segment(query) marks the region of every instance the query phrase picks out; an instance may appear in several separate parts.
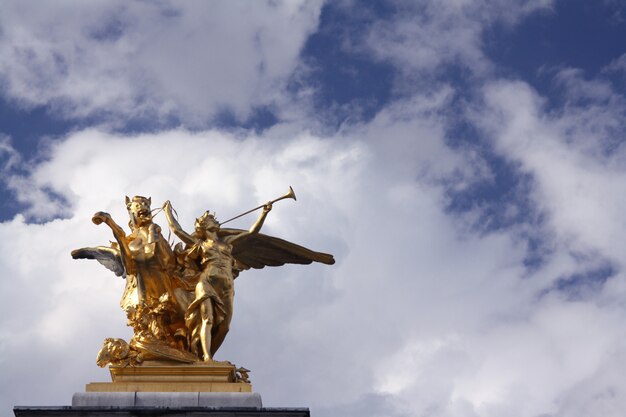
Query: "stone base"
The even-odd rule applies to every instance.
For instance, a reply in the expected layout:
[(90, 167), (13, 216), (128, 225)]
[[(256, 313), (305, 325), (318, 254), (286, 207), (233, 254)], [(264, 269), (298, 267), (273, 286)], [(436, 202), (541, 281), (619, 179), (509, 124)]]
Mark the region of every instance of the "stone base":
[(75, 393), (72, 398), (72, 407), (166, 407), (170, 408), (191, 407), (226, 407), (251, 408), (258, 409), (262, 408), (261, 396), (257, 393), (191, 392), (118, 392), (89, 392), (87, 393)]
[(151, 417), (272, 417), (310, 417), (310, 411), (306, 408), (262, 408), (258, 409), (242, 408), (218, 407), (213, 408), (203, 407), (160, 408), (156, 407), (81, 407), (56, 406), (52, 407), (13, 407), (15, 417), (136, 417), (140, 416)]

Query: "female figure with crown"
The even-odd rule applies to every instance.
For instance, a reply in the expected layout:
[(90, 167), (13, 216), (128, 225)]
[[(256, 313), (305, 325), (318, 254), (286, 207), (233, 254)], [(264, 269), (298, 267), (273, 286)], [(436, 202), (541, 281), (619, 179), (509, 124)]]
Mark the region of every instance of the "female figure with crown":
[(263, 206), (263, 210), (258, 219), (248, 231), (220, 233), (220, 224), (208, 210), (196, 220), (194, 233), (190, 234), (183, 230), (173, 215), (171, 203), (167, 200), (162, 207), (172, 232), (186, 244), (185, 257), (198, 267), (199, 273), (195, 291), (195, 298), (186, 311), (185, 320), (188, 329), (190, 349), (205, 361), (210, 362), (223, 341), (228, 332), (233, 313), (234, 283), (233, 259), (232, 250), (251, 236), (258, 234), (273, 204), (269, 203)]

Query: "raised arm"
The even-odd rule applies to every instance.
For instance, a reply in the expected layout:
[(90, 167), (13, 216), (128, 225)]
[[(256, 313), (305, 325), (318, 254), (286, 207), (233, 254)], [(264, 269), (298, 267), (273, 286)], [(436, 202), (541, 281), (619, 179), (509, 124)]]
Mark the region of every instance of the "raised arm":
[(262, 212), (257, 220), (254, 225), (250, 228), (249, 233), (251, 234), (255, 234), (259, 232), (264, 222), (267, 215), (272, 209), (272, 203), (267, 203), (263, 208)]
[(259, 233), (259, 232), (263, 225), (267, 215), (272, 209), (272, 204), (273, 203), (269, 202), (263, 206), (262, 212), (257, 220), (253, 225), (247, 232), (243, 232), (237, 235), (228, 236), (226, 239), (227, 242), (233, 245), (242, 240), (252, 235)]
[(127, 274), (135, 274), (135, 268), (126, 239), (126, 235), (124, 231), (111, 217), (109, 213), (103, 212), (96, 212), (92, 218), (92, 222), (97, 225), (104, 223), (110, 227), (119, 246), (121, 258)]
[(189, 245), (192, 245), (196, 243), (196, 240), (189, 234), (182, 229), (178, 222), (174, 217), (172, 212), (172, 208), (171, 204), (169, 200), (164, 203), (163, 208), (164, 212), (170, 228), (174, 234), (178, 237), (185, 243)]
[(92, 222), (97, 225), (104, 223), (108, 225), (111, 229), (115, 238), (118, 240), (125, 238), (126, 235), (124, 231), (111, 217), (109, 213), (103, 212), (101, 211), (94, 214), (92, 218)]

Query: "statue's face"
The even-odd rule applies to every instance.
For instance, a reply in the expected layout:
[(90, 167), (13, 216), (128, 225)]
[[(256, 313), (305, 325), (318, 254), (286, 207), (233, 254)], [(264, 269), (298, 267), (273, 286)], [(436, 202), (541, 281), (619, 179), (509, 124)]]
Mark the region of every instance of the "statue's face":
[(217, 231), (220, 227), (219, 223), (215, 220), (211, 218), (206, 221), (205, 220), (204, 226), (207, 231)]
[(127, 208), (132, 221), (138, 227), (146, 225), (152, 223), (152, 216), (150, 208), (151, 200), (148, 198), (136, 196), (131, 200), (127, 202)]
[(219, 230), (220, 226), (219, 222), (211, 215), (206, 211), (201, 217), (197, 219), (195, 225), (197, 233), (198, 232), (201, 234), (206, 231), (213, 232)]
[(108, 363), (117, 360), (123, 359), (127, 357), (130, 351), (130, 347), (124, 340), (117, 338), (107, 338), (102, 348), (99, 353), (96, 361), (99, 366), (104, 367)]

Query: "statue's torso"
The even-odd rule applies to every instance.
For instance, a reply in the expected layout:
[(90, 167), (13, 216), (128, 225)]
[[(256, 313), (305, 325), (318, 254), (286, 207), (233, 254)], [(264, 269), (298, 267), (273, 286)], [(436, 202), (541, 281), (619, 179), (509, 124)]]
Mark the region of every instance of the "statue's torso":
[[(173, 254), (169, 246), (160, 233), (157, 225), (153, 225), (138, 227), (127, 238), (130, 252), (137, 269), (137, 277), (139, 290), (145, 300), (157, 300), (166, 293), (174, 299), (174, 287), (171, 275), (174, 259)], [(151, 239), (151, 234), (154, 234)]]
[(203, 270), (204, 279), (208, 279), (213, 287), (219, 292), (232, 291), (233, 287), (232, 264), (232, 260), (231, 253), (232, 249), (231, 245), (220, 240), (205, 239), (201, 241), (200, 248), (202, 253), (201, 258), (201, 263)]

